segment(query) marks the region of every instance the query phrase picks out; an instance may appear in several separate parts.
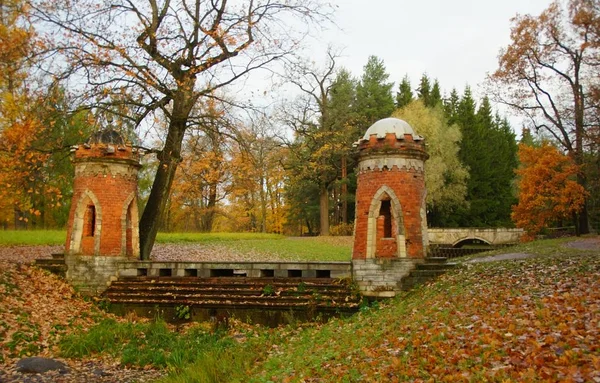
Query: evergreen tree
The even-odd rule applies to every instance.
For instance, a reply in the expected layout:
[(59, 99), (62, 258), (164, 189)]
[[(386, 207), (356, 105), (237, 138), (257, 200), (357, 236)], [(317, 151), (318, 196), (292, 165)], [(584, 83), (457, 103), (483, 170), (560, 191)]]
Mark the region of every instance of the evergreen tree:
[(460, 102), (460, 98), (456, 89), (457, 88), (453, 88), (448, 99), (444, 100), (444, 110), (449, 124), (453, 124), (457, 122), (458, 108)]
[(396, 107), (401, 108), (409, 104), (414, 99), (409, 78), (408, 79), (408, 75), (405, 75), (401, 82), (399, 86), (399, 90), (396, 95)]
[(417, 90), (418, 99), (423, 101), (426, 107), (427, 106), (431, 106), (431, 85), (428, 76), (424, 73), (421, 78), (420, 81), (419, 86)]
[(350, 149), (353, 143), (365, 133), (357, 130), (357, 122), (359, 118), (355, 107), (356, 99), (356, 81), (352, 78), (350, 73), (345, 69), (341, 69), (338, 73), (330, 89), (328, 107), (329, 105), (329, 118), (332, 131), (339, 132), (345, 137), (344, 141), (346, 150), (341, 154), (340, 173), (337, 180), (333, 186), (334, 190), (333, 195), (333, 224), (346, 223), (353, 217), (354, 207), (353, 201), (356, 189), (356, 178), (353, 173), (357, 163), (357, 156), (351, 154)]
[(357, 86), (356, 95), (356, 111), (361, 117), (360, 128), (364, 131), (375, 122), (383, 118), (389, 117), (395, 109), (394, 100), (391, 91), (393, 86), (393, 82), (387, 82), (389, 75), (386, 71), (383, 61), (375, 56), (370, 56), (366, 65), (360, 82)]
[(435, 107), (439, 104), (442, 104), (442, 99), (440, 86), (438, 80), (436, 79), (431, 90), (429, 102), (429, 107)]
[(516, 155), (517, 149), (515, 136), (506, 120), (494, 115), (488, 98), (484, 97), (477, 111), (470, 89), (467, 87), (459, 103), (455, 117), (456, 121), (460, 126), (463, 136), (461, 143), (460, 156), (462, 163), (468, 167), (470, 176), (467, 185), (467, 200), (470, 207), (458, 211), (454, 219), (460, 226), (469, 226), (482, 227), (510, 225), (510, 207), (514, 203), (513, 188), (514, 170), (516, 166)]

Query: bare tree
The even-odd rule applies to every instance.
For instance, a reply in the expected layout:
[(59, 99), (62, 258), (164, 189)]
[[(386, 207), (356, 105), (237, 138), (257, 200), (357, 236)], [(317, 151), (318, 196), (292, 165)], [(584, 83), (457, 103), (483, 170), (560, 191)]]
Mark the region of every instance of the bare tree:
[(299, 173), (303, 174), (301, 178), (312, 180), (319, 187), (319, 209), (320, 235), (329, 236), (329, 188), (339, 175), (340, 169), (338, 164), (341, 160), (340, 152), (344, 150), (343, 132), (335, 131), (330, 114), (330, 92), (336, 76), (336, 61), (339, 57), (339, 53), (330, 48), (327, 51), (327, 60), (325, 66), (320, 68), (313, 63), (309, 63), (302, 59), (287, 64), (285, 79), (301, 91), (301, 95), (297, 98), (295, 108), (287, 107), (282, 114), (285, 122), (295, 133), (296, 141), (288, 145), (291, 149), (293, 156), (297, 157), (294, 165)]
[(233, 83), (255, 69), (263, 67), (295, 50), (310, 28), (329, 17), (330, 8), (317, 0), (118, 0), (109, 1), (88, 0), (30, 0), (32, 12), (40, 30), (46, 34), (46, 70), (58, 80), (69, 78), (73, 85), (68, 89), (81, 95), (80, 102), (98, 108), (113, 111), (118, 103), (127, 105), (119, 112), (139, 126), (144, 123), (151, 123), (153, 117), (166, 119), (168, 127), (163, 147), (156, 151), (159, 163), (149, 198), (140, 223), (140, 249), (143, 260), (149, 258), (181, 155), (182, 143), (186, 130), (194, 120), (203, 119), (202, 115), (195, 114), (195, 104), (204, 99), (217, 97), (215, 91)]
[[(495, 94), (494, 99), (511, 107), (525, 115), (537, 130), (545, 130), (571, 155), (579, 166), (584, 164), (584, 146), (589, 139), (593, 127), (596, 123), (597, 107), (587, 100), (598, 81), (597, 72), (600, 67), (600, 44), (598, 32), (600, 28), (600, 7), (596, 0), (570, 0), (566, 11), (556, 0), (537, 17), (529, 15), (518, 15), (512, 20), (511, 43), (499, 56), (499, 68), (490, 78), (491, 92)], [(580, 233), (589, 233), (588, 210), (584, 207), (576, 223)], [(578, 183), (586, 187), (586, 178), (584, 172), (580, 171), (578, 175)]]

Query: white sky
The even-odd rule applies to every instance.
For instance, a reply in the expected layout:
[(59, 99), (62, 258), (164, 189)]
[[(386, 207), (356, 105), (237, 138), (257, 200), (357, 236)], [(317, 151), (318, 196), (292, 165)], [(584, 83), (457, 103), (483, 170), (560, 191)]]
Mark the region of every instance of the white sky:
[(444, 91), (449, 92), (455, 86), (460, 93), (467, 83), (477, 92), (477, 86), (485, 79), (486, 73), (492, 73), (497, 67), (497, 57), (500, 49), (510, 43), (510, 19), (518, 13), (537, 15), (550, 4), (550, 0), (438, 0), (411, 1), (389, 0), (333, 0), (339, 7), (336, 13), (336, 21), (341, 30), (330, 30), (322, 38), (323, 44), (327, 41), (344, 48), (341, 64), (352, 72), (354, 76), (359, 77), (370, 55), (375, 55), (384, 60), (390, 79), (397, 86), (405, 74), (409, 75), (414, 88), (424, 71), (432, 79), (437, 78)]

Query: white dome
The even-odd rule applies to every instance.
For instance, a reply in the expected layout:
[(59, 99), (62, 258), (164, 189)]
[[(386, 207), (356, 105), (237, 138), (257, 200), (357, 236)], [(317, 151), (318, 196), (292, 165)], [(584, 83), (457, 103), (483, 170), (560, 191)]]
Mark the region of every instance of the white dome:
[(402, 140), (405, 134), (410, 134), (413, 138), (413, 140), (422, 140), (423, 138), (415, 133), (413, 129), (406, 121), (396, 118), (386, 118), (378, 121), (373, 124), (366, 132), (361, 141), (365, 140), (368, 141), (372, 135), (376, 135), (378, 139), (379, 138), (385, 138), (386, 134), (390, 133), (394, 133), (397, 139)]

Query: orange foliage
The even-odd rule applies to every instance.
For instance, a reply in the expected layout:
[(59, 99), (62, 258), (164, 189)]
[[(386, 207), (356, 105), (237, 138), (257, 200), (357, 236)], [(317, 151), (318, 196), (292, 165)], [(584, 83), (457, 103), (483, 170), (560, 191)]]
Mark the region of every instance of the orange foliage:
[(523, 144), (519, 145), (519, 159), (522, 167), (515, 172), (521, 177), (518, 184), (519, 190), (519, 200), (517, 205), (513, 206), (512, 218), (517, 227), (525, 228), (529, 237), (533, 237), (543, 229), (554, 223), (571, 219), (583, 208), (587, 194), (584, 188), (576, 182), (575, 178), (579, 169), (569, 157), (563, 154), (555, 147), (546, 142), (540, 147), (531, 147)]
[(42, 175), (50, 155), (33, 149), (34, 143), (40, 139), (46, 129), (40, 120), (42, 100), (47, 99), (49, 95), (37, 96), (32, 93), (25, 82), (27, 75), (27, 69), (22, 63), (31, 52), (34, 42), (34, 34), (23, 26), (27, 18), (24, 6), (20, 0), (9, 0), (1, 2), (0, 17), (0, 224), (7, 226), (14, 216), (16, 227), (19, 221), (26, 223), (30, 217), (41, 216), (40, 207), (33, 200), (43, 200), (47, 207), (60, 206), (61, 193), (59, 189), (49, 185)]

